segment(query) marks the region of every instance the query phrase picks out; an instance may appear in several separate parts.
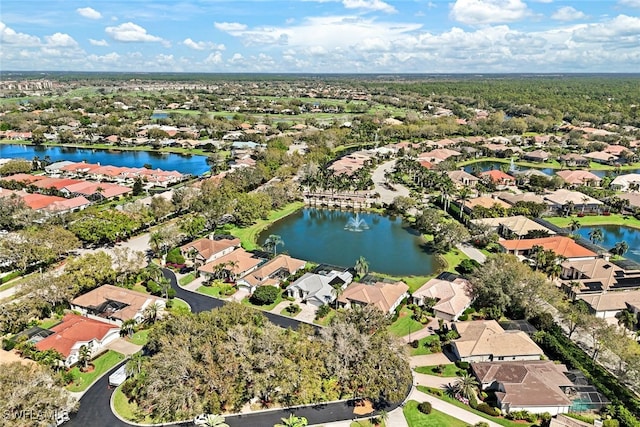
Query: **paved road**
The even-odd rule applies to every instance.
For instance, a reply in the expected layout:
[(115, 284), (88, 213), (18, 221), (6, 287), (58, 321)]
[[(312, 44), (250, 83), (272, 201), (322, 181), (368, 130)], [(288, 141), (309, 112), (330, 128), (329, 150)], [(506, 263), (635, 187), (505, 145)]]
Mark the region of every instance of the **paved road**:
[(392, 160), (381, 164), (372, 172), (372, 179), (374, 183), (374, 190), (380, 194), (380, 201), (390, 205), (395, 197), (400, 196), (408, 197), (410, 192), (408, 188), (400, 184), (393, 184), (392, 189), (385, 184), (386, 180), (384, 177), (385, 173), (394, 169), (396, 160)]
[(455, 246), (461, 251), (470, 258), (473, 259), (482, 265), (486, 260), (486, 256), (480, 251), (474, 247), (468, 244), (462, 243)]

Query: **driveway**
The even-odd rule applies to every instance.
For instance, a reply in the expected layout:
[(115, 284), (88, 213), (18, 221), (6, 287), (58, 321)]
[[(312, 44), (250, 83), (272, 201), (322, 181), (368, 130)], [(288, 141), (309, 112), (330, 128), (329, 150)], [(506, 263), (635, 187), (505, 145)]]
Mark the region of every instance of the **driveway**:
[(461, 243), (461, 244), (456, 245), (457, 248), (470, 258), (476, 261), (481, 264), (486, 261), (486, 256), (482, 252), (470, 245)]
[(398, 184), (393, 184), (391, 187), (386, 185), (385, 173), (394, 169), (396, 160), (392, 160), (381, 164), (372, 172), (372, 179), (374, 183), (374, 191), (380, 194), (380, 201), (390, 205), (395, 197), (400, 196), (409, 197), (409, 189), (402, 185)]
[(108, 344), (106, 348), (128, 356), (132, 355), (132, 354), (136, 353), (142, 349), (142, 346), (131, 343), (122, 338), (117, 338), (117, 339)]
[(410, 357), (410, 365), (412, 368), (420, 366), (431, 366), (443, 364), (449, 364), (454, 363), (442, 352), (433, 354), (414, 356)]

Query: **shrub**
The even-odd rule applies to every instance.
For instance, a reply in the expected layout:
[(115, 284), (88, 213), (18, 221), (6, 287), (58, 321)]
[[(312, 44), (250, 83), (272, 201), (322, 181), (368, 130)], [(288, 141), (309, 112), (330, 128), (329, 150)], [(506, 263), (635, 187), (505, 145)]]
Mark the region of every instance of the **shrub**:
[(323, 318), (328, 315), (331, 309), (330, 309), (329, 305), (325, 304), (323, 304), (317, 309), (316, 314), (316, 319), (320, 319)]
[(472, 272), (477, 268), (481, 265), (476, 261), (472, 259), (465, 259), (460, 262), (460, 264), (455, 268), (460, 274), (464, 275), (468, 274)]
[(411, 347), (415, 349), (417, 349), (420, 345), (419, 341), (417, 340), (413, 340), (411, 343)]
[(166, 259), (166, 263), (169, 264), (183, 264), (185, 263), (185, 259), (180, 252), (180, 248), (175, 248), (171, 250), (167, 253)]
[(286, 312), (292, 315), (294, 315), (300, 312), (301, 310), (300, 306), (296, 304), (290, 303), (285, 309)]
[(279, 295), (280, 291), (278, 288), (271, 286), (259, 286), (253, 294), (250, 299), (251, 303), (258, 305), (268, 305), (274, 303), (277, 299)]
[(473, 425), (475, 426), (472, 427), (489, 427), (489, 424), (487, 422), (481, 421), (483, 422), (479, 422)]
[(418, 410), (423, 413), (426, 414), (430, 414), (432, 410), (432, 406), (430, 402), (423, 402), (418, 404)]
[(463, 314), (459, 316), (458, 320), (461, 321), (467, 321), (469, 319), (469, 315), (467, 314)]
[(463, 361), (456, 361), (455, 364), (458, 368), (463, 369), (469, 369), (470, 365), (469, 362)]
[(491, 406), (484, 402), (481, 403), (476, 406), (476, 409), (482, 412), (491, 416), (499, 416), (500, 414), (500, 410)]
[(175, 298), (176, 294), (176, 293), (175, 289), (171, 288), (167, 290), (167, 296), (170, 300), (171, 299)]
[(433, 353), (437, 353), (442, 352), (442, 349), (440, 341), (433, 341), (429, 343), (429, 350)]
[(607, 419), (603, 421), (603, 427), (619, 427), (620, 424), (618, 420), (612, 419)]

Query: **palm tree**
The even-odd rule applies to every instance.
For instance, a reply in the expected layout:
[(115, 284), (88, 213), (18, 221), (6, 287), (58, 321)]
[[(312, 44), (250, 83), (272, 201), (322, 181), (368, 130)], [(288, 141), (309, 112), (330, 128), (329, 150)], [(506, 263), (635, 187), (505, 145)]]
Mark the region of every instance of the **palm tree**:
[(274, 257), (277, 253), (277, 246), (280, 245), (284, 246), (284, 242), (281, 237), (281, 236), (273, 234), (266, 239), (265, 244), (264, 243), (265, 248), (272, 248), (274, 255)]
[(140, 374), (142, 371), (143, 357), (141, 352), (137, 352), (132, 355), (130, 359), (126, 364), (125, 369), (128, 376), (134, 376)]
[(461, 219), (464, 213), (464, 210), (466, 203), (470, 198), (472, 193), (472, 191), (468, 186), (464, 186), (459, 190), (458, 195), (458, 201), (461, 202), (460, 213), (460, 215)]
[(622, 242), (617, 242), (614, 246), (612, 252), (620, 256), (624, 255), (628, 250), (630, 246), (624, 241), (620, 241)]
[(295, 414), (290, 414), (289, 418), (281, 418), (282, 423), (275, 424), (274, 427), (304, 427), (308, 425), (308, 420), (304, 417), (298, 417), (293, 415)]
[(367, 274), (369, 270), (369, 264), (367, 260), (366, 260), (364, 256), (360, 256), (356, 262), (354, 268), (359, 277), (361, 278)]
[(595, 244), (596, 244), (603, 241), (604, 239), (602, 229), (598, 228), (595, 228), (590, 231), (588, 235), (591, 242)]
[(204, 426), (209, 427), (229, 427), (229, 425), (225, 422), (225, 418), (220, 415), (213, 414), (209, 414), (206, 419)]
[(164, 245), (165, 236), (164, 235), (161, 231), (157, 231), (153, 233), (152, 233), (149, 238), (149, 245), (151, 246), (152, 250), (155, 255), (159, 255)]
[(170, 288), (171, 290), (171, 281), (167, 278), (165, 276), (161, 276), (158, 280), (157, 282), (160, 288), (162, 295), (164, 298), (168, 298), (168, 292)]
[(81, 368), (82, 370), (86, 370), (88, 366), (88, 362), (90, 361), (91, 357), (91, 350), (88, 346), (84, 345), (83, 345), (79, 348), (78, 357), (78, 363), (81, 364)]
[(144, 321), (149, 324), (153, 324), (157, 321), (159, 312), (159, 307), (158, 303), (153, 303), (148, 306), (144, 311), (143, 315), (144, 317)]
[(457, 379), (454, 385), (454, 389), (462, 396), (470, 400), (476, 395), (478, 387), (478, 382), (475, 377), (471, 376), (469, 373), (465, 372)]
[(618, 319), (618, 325), (626, 328), (631, 331), (633, 331), (638, 322), (637, 315), (627, 309), (620, 311), (615, 317)]
[(581, 227), (581, 226), (580, 222), (576, 219), (572, 219), (569, 224), (569, 228), (572, 233), (580, 229)]
[(120, 335), (123, 336), (127, 335), (126, 336), (130, 337), (133, 335), (135, 326), (136, 326), (136, 320), (132, 318), (133, 319), (130, 319), (124, 320), (121, 326), (120, 331)]
[(572, 201), (568, 201), (567, 203), (563, 205), (563, 212), (565, 216), (569, 216), (573, 211), (575, 207), (575, 203)]

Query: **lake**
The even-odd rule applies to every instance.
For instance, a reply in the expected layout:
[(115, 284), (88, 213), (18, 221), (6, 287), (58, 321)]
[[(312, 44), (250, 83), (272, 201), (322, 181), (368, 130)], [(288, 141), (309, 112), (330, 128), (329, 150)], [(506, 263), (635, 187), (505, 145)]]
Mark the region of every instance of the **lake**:
[(589, 240), (589, 232), (595, 228), (599, 228), (602, 229), (604, 241), (598, 244), (598, 245), (607, 250), (613, 248), (617, 242), (625, 241), (629, 245), (629, 250), (623, 255), (624, 257), (634, 261), (640, 263), (640, 230), (626, 226), (610, 225), (604, 225), (600, 226), (585, 226), (580, 228), (577, 233), (586, 240)]
[(258, 244), (262, 245), (270, 234), (280, 235), (285, 244), (278, 247), (278, 252), (286, 252), (291, 256), (318, 263), (324, 263), (346, 267), (354, 266), (356, 261), (360, 256), (364, 256), (368, 262), (370, 271), (398, 276), (415, 275), (425, 275), (433, 273), (436, 267), (436, 261), (433, 255), (424, 249), (424, 241), (419, 233), (412, 229), (398, 217), (392, 217), (369, 213), (358, 213), (358, 219), (364, 223), (357, 227), (347, 227), (349, 222), (354, 223), (355, 213), (324, 209), (303, 208), (277, 222), (258, 236)]
[[(464, 170), (469, 173), (473, 173), (477, 171), (482, 172), (492, 170), (502, 170), (503, 167), (510, 168), (510, 164), (506, 163), (502, 163), (491, 161), (481, 161), (475, 163), (464, 166)], [(536, 168), (514, 165), (515, 170), (522, 170), (537, 169), (550, 176), (554, 174), (554, 168), (543, 168), (545, 167)], [(509, 173), (508, 168), (506, 173)]]
[(146, 164), (150, 164), (153, 169), (174, 170), (184, 174), (201, 175), (210, 170), (206, 157), (197, 155), (185, 155), (147, 151), (104, 150), (100, 149), (78, 148), (55, 146), (56, 147), (32, 145), (8, 144), (0, 144), (0, 158), (22, 158), (30, 161), (37, 155), (41, 160), (47, 155), (53, 162), (66, 160), (76, 162), (84, 161), (89, 163), (122, 167), (142, 167)]

